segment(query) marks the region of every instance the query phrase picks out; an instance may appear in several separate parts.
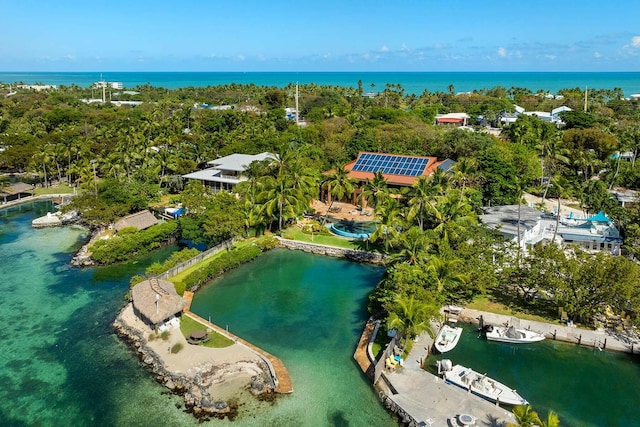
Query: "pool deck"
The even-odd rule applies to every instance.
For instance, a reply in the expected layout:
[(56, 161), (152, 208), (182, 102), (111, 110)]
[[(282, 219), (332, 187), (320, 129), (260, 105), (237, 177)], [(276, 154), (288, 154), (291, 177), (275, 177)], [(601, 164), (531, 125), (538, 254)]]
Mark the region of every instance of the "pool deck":
[(194, 293), (189, 291), (184, 291), (183, 298), (187, 301), (188, 305), (184, 310), (185, 315), (228, 338), (248, 348), (262, 357), (267, 363), (275, 376), (277, 380), (275, 393), (287, 394), (292, 393), (293, 389), (290, 376), (283, 362), (278, 358), (262, 349), (216, 325), (191, 312), (190, 308)]

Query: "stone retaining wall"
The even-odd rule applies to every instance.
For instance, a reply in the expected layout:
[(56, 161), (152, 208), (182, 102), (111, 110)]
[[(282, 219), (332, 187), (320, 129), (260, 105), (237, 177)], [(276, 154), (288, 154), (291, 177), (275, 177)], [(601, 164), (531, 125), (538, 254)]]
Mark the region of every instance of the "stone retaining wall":
[(357, 262), (379, 264), (383, 263), (385, 256), (379, 253), (337, 247), (297, 241), (285, 239), (278, 237), (280, 246), (293, 250), (299, 250), (315, 254), (348, 259)]

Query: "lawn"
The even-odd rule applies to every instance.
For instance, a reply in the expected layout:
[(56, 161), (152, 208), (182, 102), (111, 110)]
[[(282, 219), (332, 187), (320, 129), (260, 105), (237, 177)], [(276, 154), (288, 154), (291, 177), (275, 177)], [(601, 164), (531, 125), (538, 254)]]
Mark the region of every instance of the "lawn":
[(287, 239), (299, 241), (319, 244), (357, 250), (358, 249), (362, 249), (362, 241), (350, 240), (333, 235), (321, 234), (307, 234), (302, 232), (296, 225), (283, 231), (283, 237)]
[(68, 186), (67, 184), (59, 184), (59, 185), (47, 187), (39, 187), (34, 189), (34, 195), (37, 196), (41, 195), (58, 194), (73, 194), (73, 188)]
[(498, 297), (490, 295), (479, 295), (471, 302), (465, 305), (466, 308), (489, 312), (497, 314), (517, 317), (521, 319), (553, 323), (559, 322), (558, 318), (543, 310), (536, 310), (535, 307), (525, 309), (513, 301), (509, 302), (502, 300)]
[(181, 316), (180, 328), (186, 339), (192, 332), (199, 330), (208, 330), (209, 334), (210, 338), (208, 342), (199, 344), (206, 347), (215, 348), (222, 348), (230, 346), (235, 342), (214, 331), (207, 329), (206, 325), (201, 324), (187, 316)]

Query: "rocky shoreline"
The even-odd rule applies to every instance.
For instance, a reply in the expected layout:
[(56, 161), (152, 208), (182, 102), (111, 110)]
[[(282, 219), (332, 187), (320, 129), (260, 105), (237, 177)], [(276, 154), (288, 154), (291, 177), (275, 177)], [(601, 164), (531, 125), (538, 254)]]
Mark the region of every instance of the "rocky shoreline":
[[(119, 337), (129, 344), (149, 370), (155, 375), (156, 380), (174, 394), (182, 396), (185, 404), (185, 412), (191, 413), (197, 418), (204, 420), (211, 418), (228, 418), (233, 421), (238, 412), (237, 403), (234, 398), (222, 399), (215, 398), (211, 393), (212, 389), (225, 383), (229, 377), (247, 377), (246, 389), (259, 400), (272, 400), (276, 397), (275, 388), (268, 366), (261, 359), (247, 360), (225, 361), (218, 363), (210, 362), (193, 366), (186, 373), (170, 371), (167, 367), (163, 358), (149, 343), (142, 332), (137, 327), (130, 325), (125, 312), (130, 305), (128, 305), (117, 317), (113, 325)], [(189, 352), (191, 347), (187, 346), (180, 352)]]

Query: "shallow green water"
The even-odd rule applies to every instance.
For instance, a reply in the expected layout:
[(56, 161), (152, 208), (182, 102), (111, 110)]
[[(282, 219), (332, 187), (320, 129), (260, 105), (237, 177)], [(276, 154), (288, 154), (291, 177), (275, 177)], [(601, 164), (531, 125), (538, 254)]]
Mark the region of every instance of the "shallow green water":
[(289, 370), (295, 393), (279, 399), (272, 405), (249, 403), (253, 408), (253, 415), (242, 414), (237, 421), (238, 425), (365, 426), (398, 425), (381, 406), (372, 388), (359, 370), (352, 357), (367, 316), (365, 307), (368, 295), (375, 286), (382, 274), (381, 268), (357, 264), (342, 260), (285, 250), (274, 250), (211, 283), (196, 294), (191, 309), (198, 314), (246, 339), (280, 358)]
[(463, 325), (465, 330), (457, 347), (443, 356), (433, 356), (428, 359), (429, 370), (434, 370), (435, 361), (444, 358), (451, 359), (454, 364), (461, 364), (483, 373), (515, 389), (528, 400), (534, 409), (544, 416), (550, 409), (558, 413), (563, 427), (599, 426), (640, 426), (640, 365), (637, 356), (599, 350), (550, 340), (528, 345), (517, 345), (489, 342), (479, 337), (476, 325)]
[(52, 209), (50, 203), (37, 203), (0, 211), (0, 291), (2, 295), (0, 310), (0, 426), (130, 426), (195, 425), (193, 418), (177, 409), (174, 405), (182, 400), (164, 393), (165, 389), (156, 383), (129, 349), (114, 334), (110, 325), (123, 301), (130, 276), (143, 270), (145, 263), (82, 270), (68, 266), (73, 252), (80, 246), (86, 235), (85, 229), (70, 227), (33, 230), (30, 221)]
[[(69, 265), (72, 254), (85, 240), (85, 229), (70, 227), (34, 230), (30, 221), (52, 209), (50, 203), (37, 203), (0, 211), (0, 290), (3, 299), (0, 310), (0, 426), (181, 426), (198, 425), (197, 420), (176, 407), (183, 399), (169, 394), (140, 363), (129, 347), (115, 336), (111, 324), (122, 304), (130, 276), (144, 271), (145, 265), (166, 257), (174, 248), (168, 248), (141, 262), (106, 268), (77, 269)], [(296, 393), (271, 403), (260, 403), (251, 398), (240, 408), (242, 416), (235, 422), (213, 420), (207, 425), (314, 426), (396, 425), (379, 404), (373, 392), (352, 361), (352, 354), (366, 314), (364, 310), (366, 297), (379, 278), (382, 270), (326, 258), (307, 256), (282, 264), (268, 254), (258, 261), (227, 275), (244, 283), (268, 284), (267, 275), (281, 283), (280, 289), (263, 287), (261, 292), (240, 287), (227, 296), (215, 296), (229, 313), (220, 324), (229, 323), (231, 330), (281, 357), (291, 372)], [(233, 309), (239, 302), (247, 315), (232, 316)], [(211, 289), (225, 290), (225, 286), (214, 285)], [(284, 282), (295, 285), (286, 289)], [(319, 285), (311, 279), (321, 278)], [(288, 268), (290, 262), (297, 268)]]

